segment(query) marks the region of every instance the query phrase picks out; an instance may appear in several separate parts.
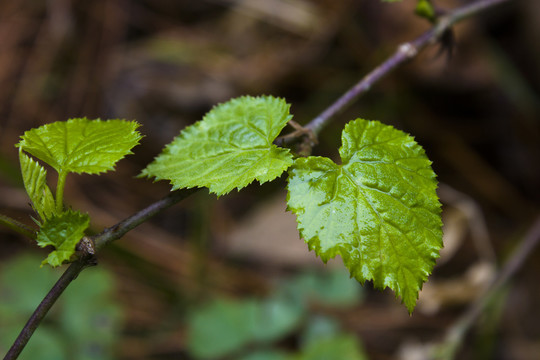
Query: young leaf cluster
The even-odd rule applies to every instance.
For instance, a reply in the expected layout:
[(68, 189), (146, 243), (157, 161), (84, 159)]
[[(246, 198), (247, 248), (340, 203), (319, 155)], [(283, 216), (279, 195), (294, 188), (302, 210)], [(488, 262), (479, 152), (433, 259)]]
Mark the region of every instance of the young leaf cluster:
[(245, 96), (217, 106), (206, 115), (203, 120), (187, 128), (143, 171), (142, 175), (170, 181), (174, 188), (208, 187), (211, 192), (222, 195), (236, 188), (241, 189), (255, 180), (262, 182), (273, 180), (288, 169), (288, 209), (297, 215), (299, 232), (310, 247), (324, 262), (340, 254), (352, 276), (362, 283), (371, 279), (378, 288), (390, 287), (399, 295), (411, 313), (414, 308), (419, 291), (432, 270), (442, 244), (440, 205), (435, 191), (437, 182), (429, 160), (420, 146), (409, 135), (379, 122), (358, 119), (349, 123), (344, 129), (340, 151), (342, 163), (338, 164), (325, 157), (294, 158), (288, 150), (277, 147), (272, 143), (290, 118), (289, 107), (283, 100), (270, 97), (249, 97)]
[[(357, 119), (347, 124), (342, 134), (341, 163), (337, 164), (329, 158), (313, 156), (295, 159), (290, 150), (275, 145), (274, 141), (292, 117), (289, 112), (290, 106), (282, 99), (266, 96), (254, 97), (244, 96), (216, 106), (200, 121), (184, 129), (139, 175), (160, 180), (169, 180), (173, 189), (204, 187), (219, 196), (244, 187), (256, 180), (262, 183), (273, 180), (288, 171), (288, 209), (296, 214), (301, 237), (324, 262), (339, 255), (352, 276), (362, 283), (371, 279), (377, 288), (391, 287), (412, 313), (420, 289), (432, 270), (442, 244), (440, 205), (435, 191), (437, 184), (431, 165), (422, 148), (408, 135), (380, 122)], [(89, 223), (88, 215), (63, 207), (63, 190), (67, 174), (72, 172), (96, 174), (113, 169), (115, 163), (130, 152), (140, 139), (137, 122), (73, 119), (43, 126), (26, 132), (18, 144), (24, 184), (39, 218), (40, 230), (36, 238), (40, 246), (52, 245), (57, 249), (43, 262), (56, 266), (69, 260)], [(54, 195), (47, 184), (47, 171), (27, 153), (48, 164), (58, 172), (58, 183)]]
[[(19, 150), (19, 156), (24, 186), (30, 198), (33, 207), (39, 217), (36, 221), (40, 227), (37, 237), (38, 245), (43, 247), (51, 245), (56, 248), (42, 263), (57, 266), (69, 260), (75, 252), (76, 245), (83, 236), (89, 225), (89, 215), (64, 207), (63, 196), (66, 178), (69, 173), (78, 173), (97, 174), (114, 169), (115, 163), (126, 155), (131, 153), (131, 149), (140, 142), (141, 136), (136, 130), (139, 125), (135, 122), (120, 120), (91, 120), (84, 118), (77, 118), (62, 122), (55, 122), (25, 132), (17, 146)], [(54, 195), (47, 183), (47, 170), (27, 153), (52, 167), (58, 174), (58, 181)]]

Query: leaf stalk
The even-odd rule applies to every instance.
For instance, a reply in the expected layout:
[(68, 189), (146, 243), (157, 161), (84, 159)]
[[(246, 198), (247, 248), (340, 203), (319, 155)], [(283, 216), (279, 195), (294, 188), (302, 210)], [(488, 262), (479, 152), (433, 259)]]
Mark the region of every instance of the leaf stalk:
[(57, 214), (61, 214), (62, 213), (64, 208), (63, 203), (63, 199), (64, 191), (67, 175), (68, 173), (64, 171), (60, 171), (58, 175), (58, 179), (56, 191), (56, 210)]

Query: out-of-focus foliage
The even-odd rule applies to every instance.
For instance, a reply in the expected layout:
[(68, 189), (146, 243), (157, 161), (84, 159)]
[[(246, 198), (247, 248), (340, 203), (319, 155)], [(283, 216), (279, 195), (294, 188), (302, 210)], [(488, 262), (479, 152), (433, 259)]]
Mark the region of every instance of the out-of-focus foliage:
[[(218, 298), (209, 303), (193, 309), (188, 322), (188, 348), (191, 354), (199, 359), (212, 359), (233, 354), (238, 355), (255, 346), (259, 348), (256, 352), (245, 355), (244, 359), (324, 359), (315, 355), (324, 353), (326, 357), (354, 359), (363, 359), (357, 338), (342, 334), (337, 323), (327, 316), (316, 316), (308, 312), (308, 305), (313, 302), (330, 307), (339, 305), (344, 308), (357, 306), (362, 298), (361, 288), (355, 280), (349, 278), (346, 272), (339, 269), (334, 269), (323, 273), (305, 273), (278, 286), (273, 295), (263, 299), (249, 299), (235, 300)], [(264, 350), (277, 341), (296, 331), (302, 332), (302, 353), (297, 355), (290, 354), (274, 350)], [(331, 341), (320, 341), (323, 337)]]
[[(114, 282), (110, 274), (102, 268), (96, 268), (84, 272), (78, 278), (64, 293), (47, 318), (36, 331), (19, 358), (23, 360), (43, 359), (48, 360), (80, 359), (84, 360), (97, 359), (115, 359), (114, 351), (122, 321), (122, 309), (113, 297)], [(5, 353), (33, 311), (58, 278), (59, 272), (49, 268), (39, 269), (39, 257), (32, 255), (22, 255), (2, 264), (0, 274), (0, 352)]]

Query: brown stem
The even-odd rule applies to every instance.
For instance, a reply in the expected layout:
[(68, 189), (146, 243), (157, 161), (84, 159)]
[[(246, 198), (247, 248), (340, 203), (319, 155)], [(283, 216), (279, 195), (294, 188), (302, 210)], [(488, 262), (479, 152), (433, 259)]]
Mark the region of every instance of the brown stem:
[(540, 241), (540, 215), (535, 221), (519, 245), (510, 258), (505, 264), (485, 294), (478, 299), (461, 317), (459, 321), (448, 330), (444, 341), (438, 349), (435, 350), (439, 353), (434, 355), (435, 359), (440, 360), (449, 360), (454, 358), (457, 351), (463, 342), (465, 336), (468, 331), (482, 313), (486, 307), (523, 265)]
[(78, 275), (86, 266), (85, 262), (82, 259), (71, 264), (68, 268), (62, 275), (38, 306), (33, 313), (5, 356), (3, 360), (10, 360), (17, 359), (20, 354), (28, 342), (34, 332), (50, 309), (55, 303), (66, 288)]
[(31, 316), (4, 358), (4, 360), (13, 360), (17, 358), (28, 342), (34, 332), (50, 309), (70, 283), (77, 277), (82, 270), (89, 266), (95, 265), (95, 252), (107, 244), (122, 237), (126, 233), (155, 215), (184, 199), (196, 191), (196, 189), (189, 189), (172, 192), (164, 198), (154, 203), (119, 223), (103, 231), (102, 233), (91, 238), (83, 237), (83, 245), (89, 242), (93, 243), (93, 246), (81, 246), (79, 259), (70, 265), (42, 301)]
[(378, 81), (388, 74), (394, 69), (405, 62), (413, 58), (422, 50), (429, 45), (435, 43), (445, 32), (450, 30), (455, 23), (496, 5), (511, 0), (480, 0), (449, 12), (444, 16), (440, 18), (435, 26), (414, 40), (400, 45), (395, 52), (385, 61), (369, 73), (327, 108), (323, 112), (308, 123), (305, 128), (312, 131), (317, 135), (330, 121), (335, 116), (343, 111), (362, 95), (366, 92)]

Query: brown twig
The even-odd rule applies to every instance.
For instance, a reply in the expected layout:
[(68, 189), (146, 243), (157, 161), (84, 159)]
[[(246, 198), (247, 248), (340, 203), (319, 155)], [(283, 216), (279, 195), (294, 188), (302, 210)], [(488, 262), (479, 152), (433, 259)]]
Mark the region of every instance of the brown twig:
[(540, 215), (535, 221), (517, 248), (498, 274), (489, 288), (461, 317), (459, 321), (449, 329), (442, 344), (435, 349), (434, 358), (440, 360), (449, 360), (454, 358), (457, 351), (463, 342), (465, 336), (468, 331), (482, 313), (486, 307), (523, 265), (529, 256), (539, 244), (540, 240)]
[(454, 24), (464, 19), (472, 16), (482, 11), (509, 0), (480, 0), (475, 2), (453, 10), (440, 17), (434, 27), (427, 31), (411, 42), (407, 42), (399, 45), (395, 53), (359, 81), (319, 115), (312, 120), (304, 127), (307, 131), (311, 130), (316, 136), (328, 124), (333, 117), (342, 112), (363, 94), (368, 91), (373, 85), (400, 65), (417, 56), (418, 53), (429, 45), (436, 43)]

